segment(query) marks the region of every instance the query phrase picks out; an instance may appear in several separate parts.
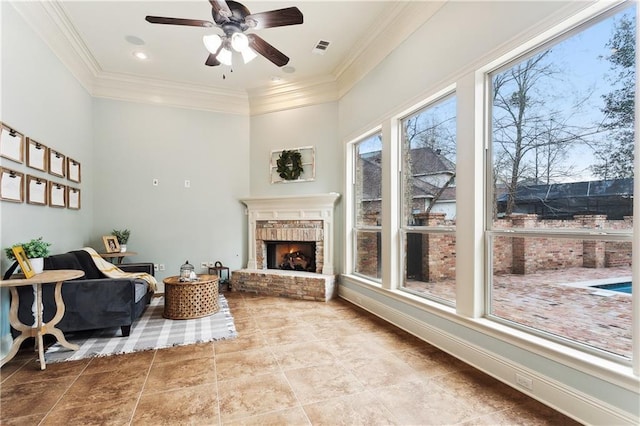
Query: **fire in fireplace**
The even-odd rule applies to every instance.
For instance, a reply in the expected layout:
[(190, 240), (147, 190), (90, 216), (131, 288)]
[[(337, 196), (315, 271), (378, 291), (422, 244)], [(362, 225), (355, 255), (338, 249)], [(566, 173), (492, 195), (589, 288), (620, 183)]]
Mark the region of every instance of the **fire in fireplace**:
[(316, 246), (316, 242), (280, 241), (266, 241), (267, 257), (267, 269), (294, 270), (301, 271), (316, 272), (315, 258)]

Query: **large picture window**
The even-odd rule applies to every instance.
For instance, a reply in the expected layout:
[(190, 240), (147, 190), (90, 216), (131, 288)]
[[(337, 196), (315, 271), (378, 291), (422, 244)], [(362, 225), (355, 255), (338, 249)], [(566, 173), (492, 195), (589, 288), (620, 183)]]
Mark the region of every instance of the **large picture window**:
[(401, 159), (402, 169), (401, 188), (402, 221), (401, 225), (403, 268), (402, 288), (414, 294), (440, 300), (451, 305), (455, 304), (455, 267), (456, 175), (456, 98), (452, 93), (436, 100), (420, 110), (401, 120)]
[(631, 358), (631, 326), (633, 187), (635, 88), (636, 15), (634, 6), (577, 29), (572, 33), (490, 73), (491, 129), (488, 232), (490, 248), (488, 314), (492, 318), (617, 357)]
[(354, 144), (353, 194), (354, 218), (353, 264), (355, 273), (376, 280), (380, 280), (382, 271), (381, 235), (382, 215), (382, 138), (380, 132)]

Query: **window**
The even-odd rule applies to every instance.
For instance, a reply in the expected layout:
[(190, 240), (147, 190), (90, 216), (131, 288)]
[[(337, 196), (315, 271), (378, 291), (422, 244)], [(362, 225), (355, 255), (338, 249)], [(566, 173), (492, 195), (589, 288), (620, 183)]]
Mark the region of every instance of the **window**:
[(378, 280), (381, 278), (382, 261), (381, 256), (382, 193), (382, 135), (378, 133), (354, 144), (353, 193), (354, 216), (353, 267), (354, 273)]
[(401, 225), (403, 266), (404, 270), (401, 286), (405, 291), (439, 300), (451, 305), (455, 305), (455, 251), (456, 189), (455, 185), (456, 169), (456, 97), (450, 94), (436, 100), (420, 110), (401, 120), (401, 161), (402, 167), (401, 188), (402, 221)]
[(631, 293), (633, 190), (635, 62), (635, 10), (635, 5), (577, 29), (572, 33), (490, 73), (491, 115), (490, 179), (488, 183), (490, 212), (486, 227), (490, 251), (488, 297), (488, 314), (491, 318), (619, 358), (631, 358)]

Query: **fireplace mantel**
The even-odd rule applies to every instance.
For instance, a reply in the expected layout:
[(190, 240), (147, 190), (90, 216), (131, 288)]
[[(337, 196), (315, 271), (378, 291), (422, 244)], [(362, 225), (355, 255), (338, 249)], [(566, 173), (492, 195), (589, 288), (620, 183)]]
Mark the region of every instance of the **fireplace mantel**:
[(263, 269), (262, 265), (257, 265), (256, 257), (256, 221), (301, 220), (321, 220), (323, 224), (323, 263), (322, 274), (334, 275), (334, 230), (334, 207), (341, 194), (335, 193), (271, 197), (255, 197), (240, 199), (247, 206), (248, 224), (248, 258), (247, 269)]

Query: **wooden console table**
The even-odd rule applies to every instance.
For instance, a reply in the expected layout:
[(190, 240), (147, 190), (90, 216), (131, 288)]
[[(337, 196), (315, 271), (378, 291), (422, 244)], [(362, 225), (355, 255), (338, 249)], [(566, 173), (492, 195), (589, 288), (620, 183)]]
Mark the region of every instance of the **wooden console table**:
[(124, 257), (133, 256), (137, 255), (139, 253), (131, 251), (127, 251), (125, 252), (101, 253), (99, 253), (100, 256), (105, 259), (109, 260), (114, 259), (111, 261), (115, 260), (114, 264), (119, 264), (123, 262)]
[[(44, 356), (43, 335), (50, 334), (54, 336), (61, 345), (72, 350), (78, 350), (79, 346), (68, 342), (60, 329), (55, 327), (61, 320), (65, 312), (65, 308), (61, 292), (63, 282), (84, 276), (84, 271), (78, 270), (47, 270), (28, 279), (22, 278), (9, 279), (0, 281), (0, 288), (6, 287), (10, 289), (12, 297), (9, 315), (10, 324), (21, 333), (13, 342), (10, 350), (7, 355), (0, 360), (0, 366), (4, 365), (15, 356), (24, 340), (30, 337), (36, 337), (36, 346), (38, 351), (41, 370), (46, 368)], [(36, 308), (34, 325), (22, 324), (18, 318), (19, 297), (16, 287), (33, 285), (36, 293)], [(43, 323), (42, 288), (42, 283), (56, 283), (54, 291), (54, 298), (56, 305), (56, 313), (49, 323)]]

